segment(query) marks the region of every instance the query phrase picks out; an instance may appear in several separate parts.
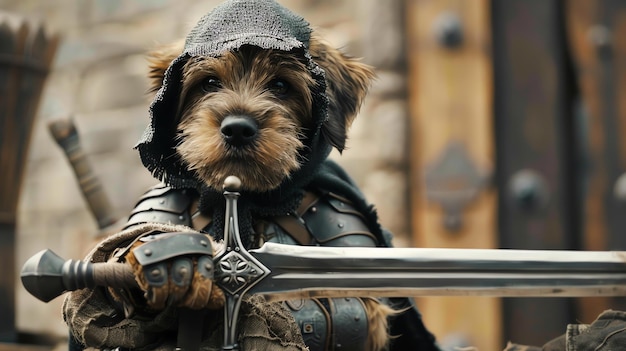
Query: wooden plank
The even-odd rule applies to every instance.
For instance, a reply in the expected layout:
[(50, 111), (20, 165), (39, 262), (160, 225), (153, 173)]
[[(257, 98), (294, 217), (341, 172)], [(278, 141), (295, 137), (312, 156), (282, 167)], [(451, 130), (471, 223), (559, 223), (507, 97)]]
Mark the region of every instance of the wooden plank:
[[(562, 27), (562, 10), (558, 0), (495, 0), (492, 5), (493, 15), (494, 100), (497, 174), (496, 183), (499, 189), (498, 206), (500, 245), (504, 248), (535, 249), (575, 249), (577, 240), (575, 176), (572, 162), (574, 149), (571, 145), (572, 104), (564, 37)], [(545, 298), (503, 299), (504, 336), (507, 340), (532, 345), (541, 345), (564, 332), (567, 324), (575, 321), (572, 317), (573, 300), (569, 299)]]
[[(461, 211), (459, 229), (455, 231), (448, 230), (444, 225), (445, 214), (440, 205), (428, 199), (425, 178), (425, 170), (436, 163), (452, 144), (462, 148), (476, 168), (485, 168), (489, 166), (493, 155), (491, 98), (492, 92), (491, 66), (489, 54), (489, 1), (483, 0), (470, 2), (447, 0), (438, 1), (426, 0), (412, 0), (407, 3), (409, 81), (408, 85), (411, 120), (411, 193), (413, 245), (423, 247), (477, 248), (496, 248), (495, 222), (495, 195), (492, 189), (480, 193), (477, 198)], [(428, 328), (442, 341), (457, 338), (463, 346), (473, 345), (482, 350), (502, 350), (499, 299), (480, 297), (434, 297), (419, 299), (418, 303)], [(457, 16), (462, 28), (462, 40), (457, 47), (444, 47), (437, 39), (435, 27), (445, 18)]]
[[(626, 226), (626, 200), (615, 195), (614, 190), (618, 179), (624, 173), (626, 166), (626, 138), (622, 135), (626, 127), (626, 43), (621, 39), (626, 33), (626, 5), (623, 1), (589, 0), (568, 0), (566, 10), (566, 27), (577, 80), (584, 109), (584, 123), (587, 127), (582, 131), (585, 158), (582, 163), (586, 165), (580, 186), (584, 191), (583, 211), (584, 215), (582, 248), (588, 250), (626, 250), (626, 237), (622, 234)], [(626, 310), (626, 303), (623, 299), (603, 298), (579, 299), (577, 319), (588, 323), (593, 321), (598, 314), (607, 308)]]

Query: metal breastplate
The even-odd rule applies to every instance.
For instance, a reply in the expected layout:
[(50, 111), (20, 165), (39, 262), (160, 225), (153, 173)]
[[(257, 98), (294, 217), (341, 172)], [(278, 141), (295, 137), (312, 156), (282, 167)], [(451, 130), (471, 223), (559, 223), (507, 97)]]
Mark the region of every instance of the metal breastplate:
[[(373, 247), (377, 245), (377, 240), (367, 227), (364, 218), (346, 199), (331, 193), (315, 194), (308, 192), (296, 212), (283, 216), (257, 220), (255, 227), (259, 247), (264, 242), (273, 242), (292, 245), (349, 246)], [(310, 351), (341, 350), (362, 350), (366, 348), (369, 326), (365, 306), (361, 298), (338, 298), (334, 299), (308, 299), (288, 301), (283, 303), (291, 312), (301, 331), (304, 340)], [(161, 184), (147, 191), (139, 200), (129, 217), (126, 227), (147, 222), (155, 222), (187, 225), (198, 230), (204, 230), (210, 223), (209, 217), (201, 214), (195, 208), (196, 195), (185, 190), (172, 189)]]
[[(272, 218), (263, 225), (261, 236), (265, 241), (297, 245), (344, 246), (362, 246), (369, 247), (376, 246), (376, 240), (367, 227), (361, 214), (352, 206), (348, 200), (330, 193), (317, 196), (307, 193), (301, 205), (296, 212), (279, 218)], [(300, 328), (304, 341), (311, 351), (336, 350), (365, 350), (369, 328), (367, 314), (363, 301), (359, 298), (314, 299), (288, 300), (284, 304), (291, 312)]]

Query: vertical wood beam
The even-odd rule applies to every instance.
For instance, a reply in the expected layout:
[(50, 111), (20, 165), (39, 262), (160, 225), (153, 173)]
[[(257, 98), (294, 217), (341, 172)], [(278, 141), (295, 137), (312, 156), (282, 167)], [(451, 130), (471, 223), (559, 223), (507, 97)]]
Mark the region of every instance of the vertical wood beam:
[[(582, 190), (583, 203), (582, 208), (583, 217), (581, 248), (587, 250), (626, 250), (626, 237), (623, 232), (626, 227), (626, 193), (621, 194), (616, 193), (619, 180), (626, 170), (626, 138), (624, 134), (626, 127), (626, 44), (622, 38), (626, 35), (626, 4), (622, 1), (592, 0), (567, 0), (565, 9), (567, 34), (571, 53), (583, 108), (583, 116), (582, 130), (580, 134), (583, 138), (580, 158), (582, 178), (579, 185)], [(606, 309), (626, 309), (625, 299), (605, 298), (579, 298), (577, 319), (587, 323), (593, 321), (599, 313)]]
[[(566, 51), (561, 2), (557, 0), (494, 0), (492, 9), (494, 73), (494, 100), (497, 172), (496, 183), (499, 189), (498, 214), (498, 227), (501, 247), (521, 249), (576, 249), (577, 243), (575, 172), (571, 162), (575, 148), (572, 144), (572, 87)], [(558, 298), (517, 298), (503, 300), (505, 338), (516, 342), (533, 345), (541, 345), (563, 333), (566, 325), (573, 322), (573, 300)]]
[[(445, 214), (440, 205), (428, 199), (424, 172), (445, 154), (445, 150), (452, 144), (459, 146), (477, 168), (489, 170), (493, 159), (492, 112), (492, 82), (490, 52), (490, 25), (489, 0), (467, 1), (445, 0), (409, 0), (407, 6), (410, 124), (411, 180), (411, 192), (413, 244), (420, 247), (476, 248), (495, 248), (497, 244), (495, 229), (495, 196), (493, 188), (482, 189), (474, 199), (461, 209), (459, 217), (461, 221), (457, 230), (450, 230), (444, 226)], [(442, 341), (454, 337), (465, 339), (460, 346), (475, 346), (482, 350), (498, 350), (502, 348), (499, 299), (484, 297), (430, 297), (419, 299), (418, 303), (428, 328)], [(455, 46), (442, 45), (437, 36), (445, 16), (457, 17), (461, 26), (462, 41)]]

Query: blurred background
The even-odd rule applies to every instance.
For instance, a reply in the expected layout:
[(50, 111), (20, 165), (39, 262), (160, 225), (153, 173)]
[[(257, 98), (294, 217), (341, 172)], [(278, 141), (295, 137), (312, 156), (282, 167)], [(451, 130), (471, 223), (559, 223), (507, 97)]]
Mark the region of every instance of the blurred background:
[[(378, 69), (378, 77), (352, 129), (346, 152), (331, 155), (345, 166), (379, 212), (383, 225), (395, 232), (395, 246), (601, 250), (626, 250), (626, 138), (621, 134), (626, 126), (626, 40), (626, 1), (611, 0), (279, 0), (284, 5), (307, 18), (323, 38)], [(19, 281), (19, 270), (28, 257), (47, 247), (65, 258), (80, 258), (110, 230), (109, 224), (125, 217), (141, 193), (156, 182), (143, 168), (133, 147), (149, 119), (145, 51), (182, 38), (193, 24), (220, 1), (198, 0), (0, 0), (0, 268), (0, 350), (64, 350), (67, 333), (61, 314), (62, 297), (45, 304), (28, 295)], [(539, 345), (565, 332), (567, 323), (590, 323), (604, 308), (624, 309), (626, 304), (622, 298), (549, 299), (433, 298), (417, 300), (427, 324), (445, 348), (474, 346), (483, 351), (502, 350), (507, 341)], [(103, 208), (89, 208), (66, 156), (50, 132), (59, 120), (72, 119), (80, 136), (80, 146), (63, 144)], [(109, 209), (115, 214), (98, 222), (93, 215)]]

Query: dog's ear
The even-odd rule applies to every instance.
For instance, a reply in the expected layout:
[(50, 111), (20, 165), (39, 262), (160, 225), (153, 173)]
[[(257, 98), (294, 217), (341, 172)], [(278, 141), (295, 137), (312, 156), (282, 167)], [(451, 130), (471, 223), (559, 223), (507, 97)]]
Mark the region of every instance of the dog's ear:
[(148, 77), (150, 80), (150, 85), (149, 92), (155, 92), (160, 88), (163, 82), (164, 75), (171, 62), (181, 54), (184, 46), (184, 41), (180, 40), (168, 45), (164, 45), (160, 46), (148, 53), (148, 58), (147, 56), (149, 70)]
[(357, 113), (375, 75), (372, 67), (368, 66), (330, 46), (315, 37), (311, 37), (309, 51), (314, 61), (325, 71), (327, 88), (327, 94), (329, 98), (329, 120), (322, 125), (322, 134), (332, 146), (341, 152), (345, 147), (347, 132)]

